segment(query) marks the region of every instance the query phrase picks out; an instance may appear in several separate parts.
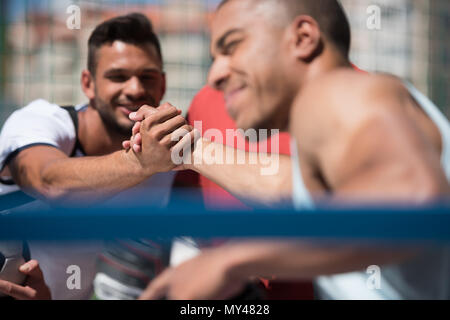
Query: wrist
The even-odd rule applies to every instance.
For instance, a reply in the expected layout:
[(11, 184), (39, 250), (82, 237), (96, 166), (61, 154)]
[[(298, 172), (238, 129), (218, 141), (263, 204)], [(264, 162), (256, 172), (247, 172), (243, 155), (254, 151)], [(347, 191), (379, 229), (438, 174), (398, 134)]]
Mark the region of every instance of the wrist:
[(249, 258), (248, 252), (244, 250), (238, 245), (229, 244), (224, 246), (220, 248), (220, 258), (223, 262), (223, 266), (226, 275), (228, 279), (232, 279), (234, 281), (246, 281), (253, 276), (251, 269), (251, 262)]
[(131, 174), (135, 176), (150, 176), (146, 169), (143, 165), (134, 151), (130, 149), (131, 150), (123, 150), (119, 152), (121, 157), (122, 157), (130, 171)]
[(204, 150), (212, 143), (211, 141), (204, 138), (200, 138), (195, 143), (191, 158), (191, 163), (187, 165), (186, 166), (187, 169), (192, 170), (200, 174), (202, 173), (202, 168), (205, 160), (204, 157)]

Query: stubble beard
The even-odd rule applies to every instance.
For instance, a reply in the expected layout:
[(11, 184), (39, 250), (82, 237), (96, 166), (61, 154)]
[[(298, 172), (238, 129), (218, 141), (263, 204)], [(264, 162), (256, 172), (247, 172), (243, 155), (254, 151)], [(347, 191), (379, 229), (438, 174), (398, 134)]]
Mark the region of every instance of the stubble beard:
[(115, 109), (111, 105), (100, 98), (96, 97), (95, 100), (95, 108), (98, 112), (107, 130), (112, 136), (130, 137), (132, 133), (133, 122), (128, 125), (120, 124), (115, 113)]

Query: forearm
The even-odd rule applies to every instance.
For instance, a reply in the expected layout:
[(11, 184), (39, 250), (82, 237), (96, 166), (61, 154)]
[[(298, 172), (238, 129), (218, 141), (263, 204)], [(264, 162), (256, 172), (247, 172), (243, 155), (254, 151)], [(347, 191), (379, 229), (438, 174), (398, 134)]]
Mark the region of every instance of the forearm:
[(275, 277), (281, 280), (304, 280), (313, 279), (319, 276), (338, 274), (356, 271), (365, 270), (371, 265), (383, 265), (400, 262), (413, 256), (417, 251), (410, 248), (368, 248), (341, 245), (332, 247), (313, 245), (299, 241), (283, 241), (263, 241), (245, 242), (230, 244), (220, 249), (227, 264), (230, 277), (245, 278), (254, 276), (267, 277)]
[(31, 174), (27, 176), (18, 177), (18, 184), (27, 192), (37, 197), (51, 202), (62, 203), (79, 203), (80, 200), (84, 204), (94, 203), (103, 201), (121, 192), (142, 182), (150, 176), (150, 169), (144, 172), (137, 161), (130, 152), (120, 151), (109, 155), (97, 157), (62, 158), (51, 161), (40, 169), (35, 175)]
[(290, 156), (274, 154), (260, 154), (247, 152), (205, 140), (201, 140), (197, 145), (193, 155), (192, 164), (189, 168), (211, 180), (225, 189), (243, 201), (271, 207), (290, 200), (292, 192), (292, 184), (290, 171), (291, 167), (291, 161)]

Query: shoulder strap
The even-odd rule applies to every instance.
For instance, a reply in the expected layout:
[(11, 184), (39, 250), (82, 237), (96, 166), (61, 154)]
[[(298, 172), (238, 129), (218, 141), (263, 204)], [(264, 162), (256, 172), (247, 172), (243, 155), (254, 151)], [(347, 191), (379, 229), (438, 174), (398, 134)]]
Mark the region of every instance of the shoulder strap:
[(77, 111), (74, 106), (63, 106), (62, 108), (66, 110), (69, 114), (73, 122), (75, 128), (76, 138), (76, 142), (73, 150), (70, 156), (70, 157), (74, 157), (76, 155), (76, 151), (79, 150), (84, 153), (85, 153), (80, 143), (78, 135), (78, 130), (79, 126), (78, 119), (78, 115)]

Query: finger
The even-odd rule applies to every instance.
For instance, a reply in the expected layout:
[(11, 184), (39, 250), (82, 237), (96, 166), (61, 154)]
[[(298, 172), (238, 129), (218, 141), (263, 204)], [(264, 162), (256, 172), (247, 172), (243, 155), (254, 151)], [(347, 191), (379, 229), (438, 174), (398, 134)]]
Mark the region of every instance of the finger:
[(141, 153), (142, 149), (140, 145), (134, 144), (133, 147), (133, 151), (136, 153)]
[(192, 131), (192, 127), (189, 125), (184, 125), (182, 126), (171, 133), (169, 131), (161, 140), (161, 144), (172, 147), (176, 145), (183, 137), (187, 135)]
[(150, 120), (149, 118), (151, 118), (151, 122), (154, 125), (165, 123), (167, 121), (175, 117), (179, 117), (179, 112), (175, 107), (172, 107), (165, 109), (158, 112), (154, 114), (146, 120)]
[(156, 300), (161, 299), (167, 296), (168, 289), (169, 287), (169, 283), (171, 272), (167, 270), (161, 274), (150, 283), (149, 285), (139, 298), (139, 300)]
[(44, 277), (38, 261), (36, 260), (31, 260), (19, 267), (19, 271), (27, 275), (31, 278), (38, 279), (43, 279)]
[(190, 162), (187, 162), (192, 155), (193, 145), (198, 138), (199, 132), (195, 129), (190, 132), (190, 133), (186, 135), (177, 143), (171, 148), (171, 152), (180, 156), (182, 156), (184, 165), (185, 164)]
[(131, 141), (129, 140), (125, 141), (123, 141), (122, 144), (123, 149), (126, 149), (127, 150), (131, 148)]
[(138, 145), (142, 145), (142, 135), (139, 133), (137, 133), (134, 138), (133, 143), (133, 144)]
[(171, 135), (171, 140), (177, 142), (178, 142), (185, 136), (192, 132), (194, 128), (192, 126), (188, 125), (185, 125), (180, 128), (174, 131)]
[(132, 137), (131, 145), (133, 146), (133, 151), (136, 153), (140, 153), (142, 150), (142, 137), (140, 133), (137, 133), (136, 135)]
[(191, 127), (192, 126), (188, 126), (190, 129), (189, 133), (185, 135), (176, 143), (176, 147), (182, 149), (185, 147), (194, 145), (201, 137), (201, 136), (200, 132), (196, 129)]
[(172, 118), (161, 124), (155, 127), (154, 129), (157, 130), (157, 138), (161, 140), (166, 136), (171, 134), (178, 129), (187, 125), (186, 122), (185, 118), (179, 115), (175, 116), (177, 117)]
[(141, 124), (141, 122), (139, 121), (137, 122), (136, 122), (132, 129), (132, 135), (135, 135), (140, 132)]
[(28, 300), (33, 299), (36, 294), (35, 290), (29, 287), (24, 287), (7, 281), (1, 280), (0, 281), (0, 292), (15, 299), (20, 300)]
[(142, 121), (147, 118), (153, 114), (157, 113), (158, 111), (156, 108), (146, 105), (144, 106), (143, 106), (136, 112), (131, 113), (129, 116), (130, 120), (135, 121)]
[(174, 149), (176, 149), (183, 150), (184, 148), (192, 146), (192, 144), (194, 144), (197, 134), (196, 130), (194, 129), (182, 138), (174, 147)]

